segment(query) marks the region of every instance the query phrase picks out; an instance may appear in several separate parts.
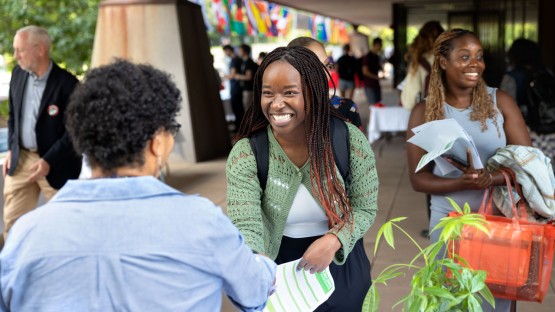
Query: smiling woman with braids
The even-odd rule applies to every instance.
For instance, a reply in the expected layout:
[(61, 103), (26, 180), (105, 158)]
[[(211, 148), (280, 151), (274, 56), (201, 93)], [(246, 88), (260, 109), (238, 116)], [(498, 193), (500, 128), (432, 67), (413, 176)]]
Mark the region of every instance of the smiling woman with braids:
[[(242, 233), (248, 245), (256, 251), (267, 255), (279, 264), (301, 258), (297, 269), (305, 269), (311, 273), (323, 271), (328, 265), (335, 281), (336, 289), (328, 301), (319, 307), (317, 311), (360, 311), (364, 297), (370, 285), (370, 264), (363, 247), (362, 237), (373, 223), (377, 209), (378, 183), (374, 155), (366, 138), (358, 128), (347, 123), (349, 138), (349, 165), (351, 177), (348, 195), (345, 189), (342, 177), (337, 171), (330, 139), (330, 117), (336, 114), (329, 102), (328, 91), (328, 72), (314, 53), (303, 47), (277, 48), (266, 56), (255, 77), (254, 103), (249, 107), (238, 134), (240, 139), (233, 148), (227, 163), (227, 204), (229, 216)], [(266, 185), (261, 185), (257, 173), (257, 163), (248, 138), (258, 131), (267, 131), (269, 144), (269, 167)]]
[[(489, 158), (493, 156), (498, 148), (511, 144), (529, 146), (531, 142), (521, 114), (515, 102), (507, 93), (487, 86), (481, 77), (485, 67), (483, 58), (484, 50), (475, 34), (466, 30), (454, 29), (442, 33), (436, 40), (434, 46), (434, 61), (431, 74), (428, 96), (425, 101), (416, 105), (411, 114), (407, 134), (407, 140), (414, 135), (410, 129), (430, 121), (451, 118), (455, 119), (467, 132), (472, 138), (478, 150), (482, 163), (486, 163)], [(467, 166), (450, 160), (459, 170), (443, 176), (437, 167), (432, 170), (425, 168), (415, 173), (418, 162), (426, 152), (414, 144), (407, 144), (408, 163), (410, 179), (413, 187), (416, 191), (432, 194), (430, 230), (453, 209), (445, 197), (450, 197), (461, 206), (467, 201), (474, 212), (479, 209), (484, 190), (490, 186), (504, 184), (503, 177), (500, 173), (474, 168), (471, 161)], [(511, 301), (497, 299), (495, 311), (510, 311)], [(439, 231), (429, 233), (432, 243), (438, 241)], [(484, 312), (491, 308), (487, 303), (483, 305)]]

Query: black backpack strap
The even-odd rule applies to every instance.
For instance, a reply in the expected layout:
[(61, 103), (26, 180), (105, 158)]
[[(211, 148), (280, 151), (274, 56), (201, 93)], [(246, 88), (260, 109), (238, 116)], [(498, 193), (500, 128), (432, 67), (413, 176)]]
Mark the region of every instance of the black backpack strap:
[[(345, 183), (347, 195), (349, 192), (349, 188), (351, 180), (350, 167), (349, 163), (350, 157), (349, 132), (345, 122), (336, 117), (330, 117), (330, 136), (332, 145), (332, 149), (336, 165)], [(266, 127), (254, 133), (249, 139), (250, 144), (257, 163), (257, 174), (261, 188), (265, 191), (269, 168), (269, 144), (267, 131)]]
[(332, 116), (330, 119), (330, 137), (332, 145), (332, 149), (336, 165), (345, 183), (345, 188), (348, 195), (349, 192), (349, 188), (351, 180), (350, 167), (350, 154), (349, 133), (347, 125), (345, 122), (336, 117)]
[(252, 135), (249, 139), (250, 145), (256, 160), (257, 166), (257, 175), (259, 180), (260, 186), (263, 191), (265, 190), (268, 175), (269, 167), (269, 144), (267, 130), (265, 127)]

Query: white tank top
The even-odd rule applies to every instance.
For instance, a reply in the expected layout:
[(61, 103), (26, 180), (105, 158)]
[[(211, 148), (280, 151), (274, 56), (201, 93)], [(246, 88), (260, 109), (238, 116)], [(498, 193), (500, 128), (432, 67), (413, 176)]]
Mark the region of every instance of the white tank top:
[(284, 231), (284, 235), (293, 238), (300, 238), (324, 235), (328, 230), (328, 219), (323, 209), (321, 208), (305, 186), (301, 184), (298, 189), (287, 219)]

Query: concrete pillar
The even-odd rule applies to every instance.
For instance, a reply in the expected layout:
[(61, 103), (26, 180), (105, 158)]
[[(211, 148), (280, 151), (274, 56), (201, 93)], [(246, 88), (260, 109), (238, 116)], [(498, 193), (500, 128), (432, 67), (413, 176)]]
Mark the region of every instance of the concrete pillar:
[(177, 121), (183, 126), (176, 139), (176, 143), (170, 161), (184, 160), (188, 162), (196, 162), (226, 155), (230, 148), (230, 140), (209, 49), (209, 43), (200, 6), (185, 0), (103, 0), (100, 5), (92, 57), (92, 67), (110, 63), (116, 58), (123, 58), (139, 63), (148, 63), (171, 74), (182, 95), (182, 109)]

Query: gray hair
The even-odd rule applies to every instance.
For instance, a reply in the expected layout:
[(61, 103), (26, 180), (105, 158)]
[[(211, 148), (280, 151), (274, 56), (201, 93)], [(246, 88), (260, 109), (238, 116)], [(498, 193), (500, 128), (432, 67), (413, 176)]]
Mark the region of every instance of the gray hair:
[(33, 25), (29, 25), (19, 29), (16, 31), (16, 35), (22, 33), (28, 33), (28, 41), (34, 43), (40, 43), (44, 44), (47, 48), (48, 50), (50, 49), (52, 40), (48, 32), (45, 28)]

